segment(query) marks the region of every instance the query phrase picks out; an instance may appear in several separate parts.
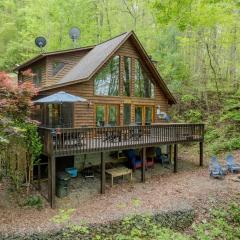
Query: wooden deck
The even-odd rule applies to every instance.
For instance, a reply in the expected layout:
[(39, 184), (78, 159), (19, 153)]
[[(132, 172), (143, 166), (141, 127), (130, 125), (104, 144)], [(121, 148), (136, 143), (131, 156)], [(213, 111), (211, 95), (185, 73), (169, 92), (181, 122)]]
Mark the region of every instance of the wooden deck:
[(146, 150), (147, 147), (166, 144), (170, 144), (171, 149), (174, 145), (174, 152), (173, 157), (174, 163), (173, 170), (177, 173), (178, 143), (199, 142), (200, 156), (199, 165), (203, 166), (203, 152), (204, 130), (204, 124), (156, 124), (158, 125), (144, 126), (105, 127), (97, 128), (59, 128), (55, 129), (47, 128), (39, 128), (39, 133), (42, 139), (43, 145), (43, 152), (48, 158), (48, 199), (52, 207), (55, 207), (56, 175), (56, 158), (60, 156), (67, 156), (97, 152), (99, 152), (101, 171), (101, 193), (105, 193), (105, 161), (103, 157), (103, 152), (108, 151), (114, 151), (123, 149), (138, 148), (142, 148), (142, 157), (141, 180), (143, 183), (145, 180)]
[(56, 156), (66, 156), (87, 153), (109, 151), (114, 151), (116, 150), (151, 146), (165, 144), (169, 144), (189, 142), (202, 142), (204, 138), (204, 124), (157, 124), (159, 125), (145, 126), (135, 126), (113, 127), (91, 128), (64, 128), (58, 129), (40, 128), (39, 133), (43, 140), (44, 146), (43, 150), (46, 155), (53, 154)]

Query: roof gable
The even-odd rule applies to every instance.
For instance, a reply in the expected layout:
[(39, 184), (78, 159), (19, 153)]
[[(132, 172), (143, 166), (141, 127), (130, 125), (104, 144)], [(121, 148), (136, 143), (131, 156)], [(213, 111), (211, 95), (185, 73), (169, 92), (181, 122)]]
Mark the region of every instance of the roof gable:
[(152, 61), (149, 57), (142, 45), (133, 31), (124, 33), (114, 38), (97, 45), (76, 64), (69, 72), (69, 73), (64, 76), (56, 85), (67, 85), (76, 83), (80, 81), (85, 81), (90, 79), (117, 51), (130, 37), (132, 42), (135, 46), (139, 54), (145, 62), (147, 68), (152, 74), (156, 80), (157, 83), (163, 91), (170, 103), (176, 103), (175, 99), (169, 90)]

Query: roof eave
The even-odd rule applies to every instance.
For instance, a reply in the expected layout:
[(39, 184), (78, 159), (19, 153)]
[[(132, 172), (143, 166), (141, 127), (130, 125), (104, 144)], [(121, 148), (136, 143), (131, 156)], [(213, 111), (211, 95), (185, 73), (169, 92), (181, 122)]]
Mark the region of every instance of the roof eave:
[(54, 89), (60, 88), (66, 86), (73, 85), (78, 83), (85, 82), (89, 80), (90, 79), (86, 78), (84, 79), (80, 79), (73, 81), (70, 83), (69, 82), (63, 83), (58, 83), (53, 85), (40, 88), (40, 90), (38, 91), (42, 92)]

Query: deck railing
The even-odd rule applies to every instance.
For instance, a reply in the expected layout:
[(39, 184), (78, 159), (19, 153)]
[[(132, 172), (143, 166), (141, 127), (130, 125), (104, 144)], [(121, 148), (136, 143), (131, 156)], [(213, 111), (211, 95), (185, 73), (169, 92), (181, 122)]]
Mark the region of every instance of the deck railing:
[(199, 142), (203, 141), (204, 135), (204, 124), (157, 124), (159, 125), (143, 126), (132, 126), (112, 127), (90, 128), (59, 128), (55, 129), (45, 128), (39, 128), (39, 133), (42, 138), (44, 147), (43, 151), (46, 154), (54, 154), (57, 156), (71, 155), (84, 153), (108, 151), (112, 151), (116, 150), (151, 146), (165, 144), (191, 142), (195, 141)]

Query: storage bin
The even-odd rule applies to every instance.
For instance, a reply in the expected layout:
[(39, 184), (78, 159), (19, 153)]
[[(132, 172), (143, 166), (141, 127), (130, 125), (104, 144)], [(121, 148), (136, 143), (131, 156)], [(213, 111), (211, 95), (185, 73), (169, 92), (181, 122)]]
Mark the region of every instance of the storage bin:
[(58, 172), (56, 178), (56, 195), (60, 198), (62, 198), (68, 195), (69, 193), (69, 188), (70, 178), (69, 174), (62, 172)]
[(66, 172), (72, 177), (77, 177), (77, 169), (74, 167), (70, 167), (72, 168), (65, 168), (65, 172)]

